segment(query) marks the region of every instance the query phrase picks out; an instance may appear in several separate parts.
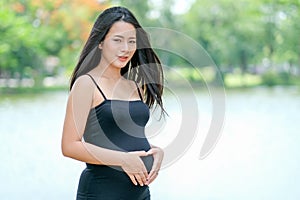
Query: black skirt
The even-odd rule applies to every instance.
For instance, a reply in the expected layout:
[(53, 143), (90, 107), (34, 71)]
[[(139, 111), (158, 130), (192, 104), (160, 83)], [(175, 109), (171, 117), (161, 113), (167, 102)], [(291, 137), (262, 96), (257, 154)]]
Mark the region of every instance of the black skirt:
[(134, 185), (126, 173), (120, 168), (101, 165), (97, 165), (87, 164), (87, 168), (83, 170), (80, 179), (78, 187), (77, 196), (76, 200), (150, 200), (150, 192), (148, 186), (144, 186)]

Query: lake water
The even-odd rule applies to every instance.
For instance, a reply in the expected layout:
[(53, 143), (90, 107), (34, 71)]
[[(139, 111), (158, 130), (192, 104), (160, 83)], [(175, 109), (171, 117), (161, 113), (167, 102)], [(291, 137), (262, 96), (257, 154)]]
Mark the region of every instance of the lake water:
[[(166, 95), (165, 104), (169, 115), (158, 131), (153, 124), (155, 120), (151, 119), (148, 133), (151, 143), (166, 147), (175, 140), (184, 121), (192, 121), (197, 118), (197, 133), (187, 148), (174, 159), (163, 167), (158, 178), (151, 186), (152, 200), (169, 199), (180, 200), (184, 199), (225, 200), (296, 200), (300, 199), (300, 131), (300, 90), (292, 87), (286, 88), (277, 88), (262, 88), (226, 91), (226, 105), (225, 120), (219, 141), (211, 153), (205, 159), (199, 160), (199, 153), (211, 123), (213, 107), (211, 97), (207, 91), (201, 89), (192, 94), (180, 91)], [(75, 199), (76, 191), (79, 177), (85, 165), (77, 161), (62, 156), (60, 148), (61, 134), (67, 97), (67, 92), (53, 92), (35, 95), (0, 96), (0, 132), (1, 136), (0, 195), (0, 200), (17, 200), (21, 199), (40, 200), (62, 200)], [(196, 96), (197, 107), (193, 107), (187, 100), (192, 99)], [(179, 105), (180, 98), (185, 98), (186, 105)], [(186, 108), (191, 110), (186, 114), (182, 114)], [(156, 134), (150, 132), (156, 130)], [(174, 152), (179, 149), (173, 148)]]

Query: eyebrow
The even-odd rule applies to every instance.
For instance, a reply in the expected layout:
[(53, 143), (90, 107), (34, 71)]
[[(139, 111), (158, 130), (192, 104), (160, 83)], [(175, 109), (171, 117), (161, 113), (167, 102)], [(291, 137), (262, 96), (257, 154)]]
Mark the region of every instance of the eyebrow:
[[(125, 37), (121, 35), (114, 35), (114, 37), (118, 37), (123, 38)], [(131, 37), (128, 38), (130, 39), (136, 39), (136, 37), (135, 36), (131, 36)]]

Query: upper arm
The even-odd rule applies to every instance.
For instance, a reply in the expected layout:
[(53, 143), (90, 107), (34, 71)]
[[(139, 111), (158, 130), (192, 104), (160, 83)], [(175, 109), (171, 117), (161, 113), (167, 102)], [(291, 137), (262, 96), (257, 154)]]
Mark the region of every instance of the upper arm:
[(70, 93), (68, 98), (66, 111), (64, 125), (63, 129), (62, 146), (68, 145), (69, 142), (81, 141), (84, 131), (88, 115), (90, 111), (93, 100), (94, 90), (94, 86), (88, 76), (80, 76), (75, 82)]

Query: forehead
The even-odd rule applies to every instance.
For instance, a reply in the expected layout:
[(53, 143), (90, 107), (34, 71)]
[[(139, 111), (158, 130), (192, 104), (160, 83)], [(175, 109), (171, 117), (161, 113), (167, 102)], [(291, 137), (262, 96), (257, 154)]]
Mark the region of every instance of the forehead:
[(136, 35), (136, 31), (135, 27), (131, 24), (123, 21), (119, 21), (114, 23), (107, 34), (107, 37), (112, 37), (117, 35), (125, 37), (135, 37)]

